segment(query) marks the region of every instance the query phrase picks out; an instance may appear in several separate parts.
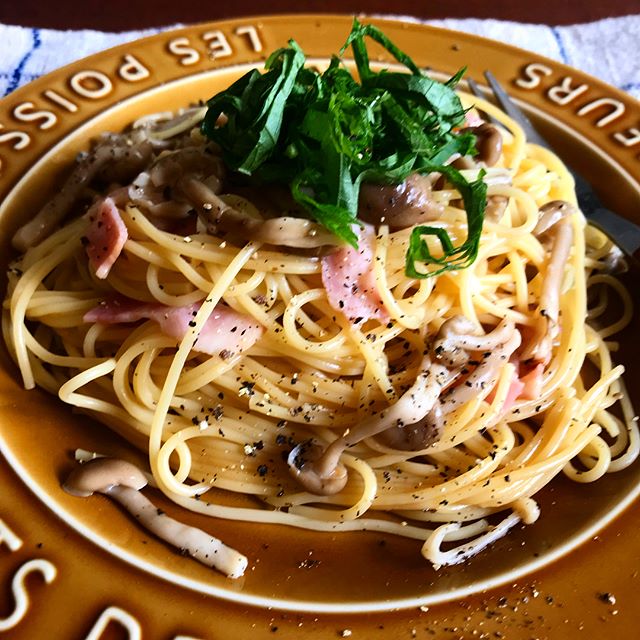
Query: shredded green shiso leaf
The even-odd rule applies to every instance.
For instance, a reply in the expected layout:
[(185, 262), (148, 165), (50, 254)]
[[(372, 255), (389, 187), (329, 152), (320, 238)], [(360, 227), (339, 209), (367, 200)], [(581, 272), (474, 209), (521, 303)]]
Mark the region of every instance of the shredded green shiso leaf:
[[(454, 154), (475, 154), (475, 137), (469, 133), (457, 133), (453, 130), (464, 123), (465, 111), (454, 89), (464, 72), (464, 68), (444, 84), (425, 76), (411, 58), (399, 49), (375, 26), (354, 20), (352, 30), (340, 52), (340, 56), (351, 46), (359, 81), (346, 69), (340, 57), (334, 56), (324, 73), (304, 66), (306, 56), (295, 41), (276, 51), (266, 60), (264, 73), (252, 70), (208, 101), (206, 115), (201, 127), (203, 134), (221, 147), (224, 160), (230, 168), (260, 183), (289, 184), (293, 197), (314, 219), (340, 238), (356, 247), (358, 239), (351, 226), (359, 223), (357, 217), (360, 183), (399, 184), (413, 173), (441, 172), (461, 194), (466, 211), (468, 228), (467, 239), (456, 247), (444, 228), (417, 225), (412, 231), (406, 259), (406, 273), (411, 277), (422, 278), (469, 266), (477, 256), (486, 203), (486, 188), (482, 171), (476, 181), (468, 182), (455, 168), (443, 164)], [(378, 43), (410, 72), (376, 71), (371, 69), (365, 40), (367, 36)], [(441, 244), (443, 257), (433, 257), (424, 236), (434, 236)], [(226, 115), (227, 123), (217, 127), (218, 116)], [(416, 262), (422, 263), (421, 271), (416, 268)]]

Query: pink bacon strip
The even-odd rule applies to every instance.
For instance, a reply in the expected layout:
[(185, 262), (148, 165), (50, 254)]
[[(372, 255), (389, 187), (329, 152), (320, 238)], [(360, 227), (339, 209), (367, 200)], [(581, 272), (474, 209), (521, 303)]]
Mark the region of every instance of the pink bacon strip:
[(90, 223), (89, 227), (83, 240), (90, 263), (97, 277), (101, 279), (105, 279), (119, 256), (128, 237), (127, 229), (113, 200), (109, 197), (99, 200), (91, 206), (86, 215)]
[(358, 238), (358, 249), (345, 245), (333, 253), (322, 258), (322, 281), (327, 293), (329, 303), (336, 310), (341, 312), (350, 320), (356, 323), (372, 319), (387, 323), (389, 316), (376, 287), (373, 265), (375, 230), (369, 225), (365, 225), (363, 229), (354, 225), (354, 230)]
[[(124, 323), (130, 323), (149, 319), (157, 323), (164, 334), (178, 340), (183, 339), (189, 329), (195, 325), (195, 319), (200, 303), (182, 307), (174, 307), (153, 303), (145, 303), (122, 297), (115, 297), (105, 301), (85, 314), (84, 321), (106, 325)], [(255, 344), (264, 331), (263, 327), (247, 316), (236, 312), (224, 306), (218, 305), (207, 320), (198, 337), (194, 346), (194, 350), (211, 355), (227, 357), (246, 350)]]

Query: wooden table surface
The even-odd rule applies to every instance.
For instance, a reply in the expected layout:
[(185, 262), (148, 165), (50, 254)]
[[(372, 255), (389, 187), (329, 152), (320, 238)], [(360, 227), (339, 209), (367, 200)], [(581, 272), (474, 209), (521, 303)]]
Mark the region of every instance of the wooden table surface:
[(172, 2), (164, 0), (40, 0), (0, 0), (0, 23), (28, 26), (64, 29), (90, 28), (108, 31), (117, 31), (184, 23), (191, 23), (240, 16), (273, 13), (365, 13), (409, 15), (424, 19), (457, 18), (467, 17), (505, 19), (550, 24), (573, 24), (609, 17), (640, 13), (640, 0), (490, 0), (392, 0), (268, 0), (237, 0), (225, 2), (195, 0)]

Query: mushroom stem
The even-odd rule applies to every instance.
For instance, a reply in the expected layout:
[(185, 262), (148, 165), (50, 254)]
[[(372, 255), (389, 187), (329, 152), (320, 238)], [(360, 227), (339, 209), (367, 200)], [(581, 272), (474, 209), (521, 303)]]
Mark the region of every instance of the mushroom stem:
[(206, 225), (209, 232), (215, 234), (229, 234), (240, 241), (258, 240), (266, 244), (299, 248), (311, 248), (339, 244), (338, 239), (319, 224), (306, 219), (287, 216), (272, 218), (265, 220), (260, 217), (255, 217), (246, 212), (240, 211), (228, 205), (205, 184), (194, 178), (189, 178), (181, 183), (182, 190), (196, 206), (199, 217)]
[[(494, 330), (483, 336), (474, 335), (475, 324), (463, 316), (455, 316), (443, 324), (429, 354), (422, 359), (420, 371), (414, 383), (396, 403), (349, 429), (325, 448), (312, 441), (301, 443), (291, 451), (288, 460), (290, 472), (307, 490), (320, 495), (332, 495), (342, 490), (347, 483), (347, 470), (340, 463), (340, 458), (345, 449), (365, 439), (383, 433), (385, 443), (395, 448), (417, 451), (424, 449), (439, 439), (443, 426), (443, 417), (485, 389), (494, 386), (501, 367), (520, 345), (521, 337), (513, 323), (503, 319)], [(471, 352), (480, 353), (481, 362), (463, 382), (445, 394), (441, 392), (471, 358)], [(449, 370), (443, 363), (450, 367), (458, 367), (458, 371)], [(432, 357), (440, 361), (434, 363)]]
[(444, 416), (441, 404), (438, 399), (429, 413), (421, 420), (416, 423), (388, 429), (381, 434), (380, 440), (389, 447), (405, 451), (420, 451), (426, 449), (441, 438), (444, 427)]
[(74, 170), (61, 187), (47, 202), (34, 217), (17, 230), (12, 239), (12, 246), (22, 252), (39, 243), (63, 221), (83, 191), (106, 165), (111, 165), (119, 167), (132, 176), (138, 173), (149, 161), (152, 151), (151, 145), (143, 143), (136, 146), (127, 145), (125, 140), (113, 140), (109, 138), (79, 160)]
[(472, 399), (480, 392), (494, 387), (501, 368), (521, 344), (521, 333), (511, 324), (511, 334), (505, 342), (496, 348), (486, 352), (486, 356), (471, 374), (460, 384), (441, 396), (442, 413), (446, 415)]
[(501, 220), (506, 210), (509, 203), (509, 198), (501, 195), (492, 195), (487, 197), (487, 201), (485, 209), (485, 220), (490, 222), (497, 223)]
[(219, 570), (230, 578), (237, 578), (242, 576), (248, 564), (247, 558), (234, 549), (227, 546), (223, 542), (200, 529), (183, 524), (167, 515), (159, 509), (139, 491), (147, 485), (147, 479), (137, 467), (123, 460), (103, 457), (95, 459), (73, 470), (63, 485), (66, 492), (79, 497), (87, 497), (96, 492), (105, 494), (118, 502), (141, 524), (162, 540), (178, 548), (207, 566)]
[(309, 491), (323, 495), (330, 495), (338, 492), (345, 486), (347, 479), (346, 471), (339, 461), (340, 457), (346, 448), (354, 445), (362, 440), (376, 435), (392, 427), (402, 427), (420, 422), (431, 412), (438, 398), (449, 372), (440, 364), (431, 364), (430, 356), (425, 356), (421, 362), (420, 371), (414, 383), (400, 398), (396, 403), (347, 430), (341, 437), (335, 440), (325, 449), (308, 442), (295, 447), (289, 455), (288, 462), (291, 474)]
[(522, 360), (532, 359), (545, 364), (550, 360), (554, 341), (559, 331), (560, 296), (563, 276), (573, 240), (573, 230), (569, 219), (577, 212), (573, 205), (564, 201), (551, 201), (540, 209), (541, 214), (533, 234), (541, 238), (546, 235), (550, 240), (550, 254), (539, 302), (535, 315), (534, 335), (525, 348), (521, 356)]
[(458, 315), (451, 318), (443, 323), (436, 339), (433, 344), (432, 351), (436, 360), (451, 367), (464, 365), (470, 358), (469, 351), (480, 352), (488, 352), (505, 343), (511, 336), (515, 328), (514, 324), (504, 319), (489, 333), (479, 336), (475, 334), (476, 328), (475, 324), (464, 316)]

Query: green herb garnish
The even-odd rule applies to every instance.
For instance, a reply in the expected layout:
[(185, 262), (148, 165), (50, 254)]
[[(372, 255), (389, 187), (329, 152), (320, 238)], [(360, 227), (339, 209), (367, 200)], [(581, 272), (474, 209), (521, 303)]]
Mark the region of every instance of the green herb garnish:
[[(359, 223), (357, 217), (359, 192), (362, 181), (397, 185), (413, 173), (441, 172), (462, 195), (467, 215), (468, 233), (466, 241), (456, 248), (445, 229), (428, 226), (416, 227), (412, 232), (406, 259), (406, 275), (421, 278), (470, 265), (476, 258), (486, 202), (486, 187), (481, 176), (471, 184), (454, 168), (442, 164), (455, 153), (466, 155), (475, 153), (475, 136), (453, 131), (464, 122), (464, 110), (454, 88), (462, 76), (464, 69), (444, 84), (429, 78), (377, 28), (354, 20), (352, 30), (339, 55), (351, 46), (359, 79), (359, 83), (335, 55), (323, 73), (304, 67), (305, 55), (295, 41), (273, 53), (265, 63), (265, 74), (253, 69), (209, 101), (201, 132), (221, 146), (224, 160), (230, 168), (263, 183), (289, 184), (294, 198), (313, 218), (340, 238), (357, 247), (357, 240), (351, 225)], [(410, 72), (372, 71), (365, 42), (366, 36), (376, 41)], [(443, 257), (433, 257), (423, 237), (428, 235), (437, 237), (442, 245)], [(425, 272), (416, 270), (415, 262), (437, 265)], [(227, 117), (226, 125), (217, 127), (216, 123), (222, 112)]]

